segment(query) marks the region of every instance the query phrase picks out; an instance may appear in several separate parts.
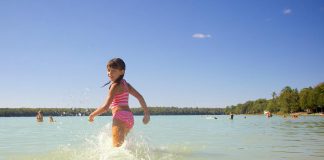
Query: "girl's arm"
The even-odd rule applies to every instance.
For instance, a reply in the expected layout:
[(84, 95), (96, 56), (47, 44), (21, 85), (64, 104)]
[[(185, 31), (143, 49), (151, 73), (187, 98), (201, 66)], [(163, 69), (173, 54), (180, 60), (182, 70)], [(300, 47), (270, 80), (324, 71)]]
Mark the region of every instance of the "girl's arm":
[(142, 95), (134, 88), (128, 83), (128, 85), (129, 93), (135, 97), (136, 98), (137, 98), (140, 104), (144, 111), (144, 114), (143, 123), (146, 124), (150, 121), (150, 114), (148, 108), (144, 99)]
[(113, 100), (114, 95), (116, 92), (117, 84), (112, 84), (108, 94), (105, 101), (104, 102), (104, 103), (93, 112), (91, 113), (89, 117), (89, 121), (91, 122), (93, 121), (95, 116), (102, 114), (108, 111), (109, 107)]

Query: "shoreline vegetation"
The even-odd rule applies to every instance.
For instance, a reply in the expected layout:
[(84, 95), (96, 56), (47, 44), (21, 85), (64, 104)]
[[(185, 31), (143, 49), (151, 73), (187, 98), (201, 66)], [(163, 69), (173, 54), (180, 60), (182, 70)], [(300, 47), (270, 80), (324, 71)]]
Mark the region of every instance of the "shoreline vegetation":
[[(43, 116), (90, 116), (88, 115), (97, 108), (0, 108), (0, 117), (35, 117), (39, 111), (43, 111)], [(225, 112), (226, 108), (189, 108), (167, 107), (149, 107), (150, 111), (152, 111), (150, 115), (204, 115), (208, 116), (215, 115), (229, 115)], [(278, 112), (274, 115), (282, 116), (287, 115), (310, 116), (324, 116), (324, 114), (320, 112), (316, 113), (315, 112), (311, 113), (305, 112), (297, 112), (286, 114)], [(142, 108), (131, 108), (132, 112), (136, 115), (143, 115)], [(234, 113), (240, 115), (265, 115), (262, 113), (244, 113), (240, 114)], [(111, 111), (99, 116), (112, 116)]]
[[(0, 108), (0, 117), (31, 117), (36, 116), (36, 115), (38, 111), (42, 111), (44, 116), (87, 116), (95, 110), (97, 108)], [(167, 107), (148, 107), (151, 115), (221, 115), (225, 114), (224, 111), (225, 108), (189, 108)], [(142, 115), (143, 113), (142, 109), (140, 108), (131, 108), (132, 111), (134, 115)], [(109, 111), (101, 115), (102, 116), (108, 116), (112, 115), (110, 109)]]
[[(299, 92), (297, 88), (293, 89), (289, 86), (284, 87), (278, 96), (274, 91), (272, 94), (272, 99), (258, 99), (254, 101), (248, 101), (242, 104), (241, 103), (236, 105), (228, 106), (225, 108), (202, 108), (198, 107), (192, 108), (184, 107), (186, 108), (172, 107), (149, 107), (151, 115), (223, 115), (227, 115), (231, 113), (236, 114), (250, 114), (254, 115), (259, 114), (263, 114), (265, 110), (278, 115), (323, 115), (324, 105), (324, 81), (313, 87), (303, 88)], [(42, 111), (45, 116), (87, 116), (97, 108), (0, 108), (0, 117), (29, 117), (36, 116), (38, 111)], [(134, 115), (142, 115), (143, 113), (141, 108), (131, 108)], [(110, 109), (108, 112), (101, 116), (107, 116), (111, 115)]]
[(291, 114), (292, 115), (302, 115), (317, 114), (322, 115), (324, 110), (324, 82), (322, 82), (313, 87), (303, 88), (299, 92), (297, 88), (293, 89), (289, 86), (284, 87), (278, 96), (276, 92), (272, 92), (272, 99), (258, 99), (254, 101), (248, 101), (242, 104), (241, 103), (236, 105), (231, 106), (227, 106), (224, 112), (227, 114), (229, 113), (238, 114), (263, 114), (265, 110), (271, 112), (272, 114), (283, 115)]

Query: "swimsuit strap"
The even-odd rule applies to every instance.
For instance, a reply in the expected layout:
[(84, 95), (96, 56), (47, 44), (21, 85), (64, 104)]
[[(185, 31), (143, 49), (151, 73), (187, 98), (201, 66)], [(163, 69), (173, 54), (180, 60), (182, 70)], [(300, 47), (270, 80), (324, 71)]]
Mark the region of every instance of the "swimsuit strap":
[(126, 80), (123, 79), (122, 82), (123, 87), (126, 93), (127, 91), (128, 93), (128, 86)]

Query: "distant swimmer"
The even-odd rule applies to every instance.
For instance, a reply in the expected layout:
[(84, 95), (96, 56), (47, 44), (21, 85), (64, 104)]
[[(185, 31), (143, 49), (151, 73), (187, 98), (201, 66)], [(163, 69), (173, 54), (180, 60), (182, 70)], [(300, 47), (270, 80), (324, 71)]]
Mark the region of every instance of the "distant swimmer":
[(52, 116), (49, 117), (49, 122), (55, 122)]
[(214, 117), (214, 119), (219, 119), (216, 117)]
[(43, 112), (42, 111), (38, 111), (36, 117), (37, 122), (43, 122)]
[(130, 94), (136, 98), (137, 98), (144, 112), (143, 123), (146, 124), (150, 121), (150, 115), (149, 110), (143, 97), (138, 91), (123, 79), (125, 72), (125, 68), (126, 68), (125, 64), (123, 60), (119, 58), (114, 58), (108, 62), (107, 66), (108, 76), (110, 81), (103, 86), (105, 86), (111, 83), (109, 87), (108, 94), (105, 101), (102, 106), (98, 107), (95, 111), (90, 114), (89, 119), (90, 122), (94, 121), (95, 116), (102, 114), (106, 112), (110, 109), (112, 110), (112, 133), (113, 143), (112, 141), (114, 147), (120, 147), (123, 143), (126, 136), (130, 131), (133, 127), (134, 123), (134, 119), (133, 114), (129, 107), (128, 100)]
[(234, 113), (233, 115), (231, 111), (230, 114), (230, 118), (232, 121), (234, 117)]
[(272, 117), (272, 113), (270, 111), (264, 110), (264, 115), (268, 118)]

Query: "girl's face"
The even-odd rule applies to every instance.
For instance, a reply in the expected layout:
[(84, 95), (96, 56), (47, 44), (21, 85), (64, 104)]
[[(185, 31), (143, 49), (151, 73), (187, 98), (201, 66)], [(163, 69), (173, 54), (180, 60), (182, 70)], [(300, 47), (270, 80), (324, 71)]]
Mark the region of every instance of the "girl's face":
[(112, 67), (108, 67), (107, 72), (108, 72), (108, 76), (111, 82), (112, 80), (113, 82), (117, 80), (119, 77), (120, 76), (124, 74), (125, 70), (110, 68)]

